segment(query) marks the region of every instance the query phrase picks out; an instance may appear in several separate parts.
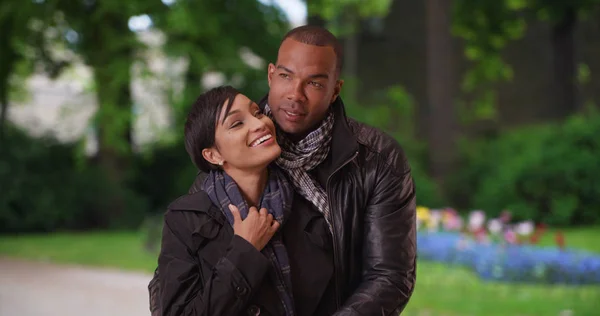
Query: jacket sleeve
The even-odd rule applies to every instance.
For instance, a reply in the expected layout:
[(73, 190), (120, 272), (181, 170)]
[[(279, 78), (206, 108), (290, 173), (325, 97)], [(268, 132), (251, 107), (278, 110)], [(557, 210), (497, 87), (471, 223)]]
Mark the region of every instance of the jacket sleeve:
[(203, 249), (193, 249), (184, 241), (192, 239), (192, 234), (181, 212), (168, 211), (165, 216), (162, 239), (161, 251), (159, 255), (158, 264), (160, 279), (160, 303), (162, 310), (162, 315), (187, 315), (191, 316), (210, 315), (238, 315), (247, 305), (250, 298), (265, 276), (270, 264), (267, 258), (249, 243), (235, 234), (224, 256), (217, 262), (210, 275), (201, 275), (201, 263), (196, 254)]
[(400, 170), (389, 172), (390, 168), (387, 164), (380, 163), (377, 181), (365, 214), (365, 223), (363, 251), (363, 266), (362, 281), (357, 288), (345, 302), (335, 315), (397, 315), (404, 309), (412, 294), (416, 279), (416, 205), (415, 188), (406, 158), (403, 157), (403, 166)]

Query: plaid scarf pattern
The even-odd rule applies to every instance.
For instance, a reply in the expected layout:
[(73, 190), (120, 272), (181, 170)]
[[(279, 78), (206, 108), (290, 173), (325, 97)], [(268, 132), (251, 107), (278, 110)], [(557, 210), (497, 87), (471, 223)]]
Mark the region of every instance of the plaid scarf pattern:
[[(294, 186), (299, 193), (316, 207), (323, 215), (331, 232), (332, 228), (327, 193), (316, 180), (307, 173), (324, 161), (329, 153), (331, 141), (331, 135), (334, 123), (334, 117), (333, 112), (329, 112), (328, 116), (324, 119), (321, 125), (315, 130), (310, 133), (303, 139), (295, 143), (286, 138), (283, 132), (277, 132), (277, 139), (282, 151), (281, 156), (276, 160), (276, 164), (282, 168), (290, 177)], [(264, 111), (266, 115), (272, 118), (272, 111), (267, 103)]]
[[(295, 310), (292, 289), (289, 258), (280, 233), (278, 231), (261, 252), (269, 259), (275, 269), (270, 269), (270, 277), (275, 282), (278, 294), (285, 311), (285, 316), (295, 316)], [(218, 170), (209, 172), (203, 184), (203, 189), (209, 196), (212, 202), (221, 208), (229, 223), (233, 226), (234, 218), (227, 205), (232, 204), (238, 207), (242, 220), (247, 217), (249, 208), (242, 196), (238, 186), (232, 178), (223, 171)], [(282, 173), (275, 167), (269, 169), (269, 178), (257, 209), (265, 207), (282, 226), (291, 211), (291, 204), (293, 197), (293, 190)]]

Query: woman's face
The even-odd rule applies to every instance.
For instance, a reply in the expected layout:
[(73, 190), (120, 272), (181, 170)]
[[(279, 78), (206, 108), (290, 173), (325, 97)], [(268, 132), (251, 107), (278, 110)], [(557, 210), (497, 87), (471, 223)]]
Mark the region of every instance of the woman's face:
[(276, 140), (275, 127), (271, 119), (262, 113), (257, 104), (252, 101), (244, 95), (238, 93), (228, 113), (225, 113), (228, 101), (223, 106), (216, 124), (215, 135), (215, 146), (203, 150), (204, 157), (210, 162), (222, 166), (225, 171), (233, 169), (248, 170), (259, 170), (263, 169), (280, 155), (281, 150)]

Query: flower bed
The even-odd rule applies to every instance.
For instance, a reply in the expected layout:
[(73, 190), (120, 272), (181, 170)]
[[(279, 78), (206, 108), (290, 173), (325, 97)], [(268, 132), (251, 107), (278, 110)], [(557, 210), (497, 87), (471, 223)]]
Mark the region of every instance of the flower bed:
[(462, 220), (453, 210), (435, 211), (426, 210), (428, 214), (424, 214), (424, 209), (420, 208), (418, 216), (418, 224), (417, 246), (419, 259), (467, 267), (479, 275), (482, 279), (505, 282), (512, 282), (579, 285), (590, 284), (600, 284), (600, 255), (572, 249), (564, 248), (564, 239), (558, 234), (557, 239), (558, 247), (541, 247), (534, 244), (544, 227), (535, 229), (526, 226), (531, 223), (509, 224), (509, 217), (506, 213), (502, 219), (490, 219), (484, 228), (485, 220), (480, 212), (472, 213), (467, 224), (462, 226)]

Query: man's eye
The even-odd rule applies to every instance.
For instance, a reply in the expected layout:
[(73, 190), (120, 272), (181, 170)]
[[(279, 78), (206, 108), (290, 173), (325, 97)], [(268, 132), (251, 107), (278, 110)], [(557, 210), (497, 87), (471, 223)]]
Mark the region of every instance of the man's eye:
[(262, 116), (264, 114), (261, 110), (257, 110), (254, 115), (257, 117)]
[(311, 81), (310, 84), (318, 88), (320, 88), (323, 86), (319, 83), (314, 81)]
[(279, 75), (280, 77), (285, 79), (289, 78), (289, 75), (284, 73), (280, 73)]

